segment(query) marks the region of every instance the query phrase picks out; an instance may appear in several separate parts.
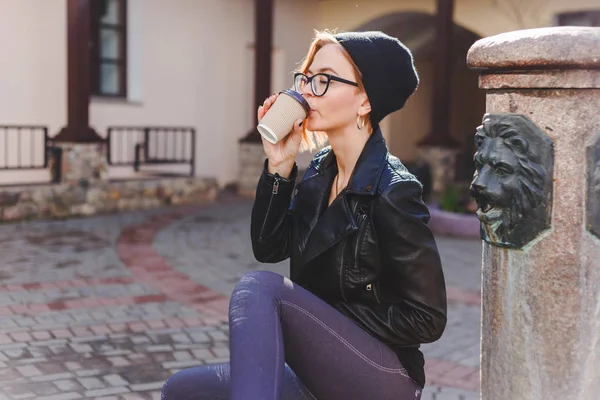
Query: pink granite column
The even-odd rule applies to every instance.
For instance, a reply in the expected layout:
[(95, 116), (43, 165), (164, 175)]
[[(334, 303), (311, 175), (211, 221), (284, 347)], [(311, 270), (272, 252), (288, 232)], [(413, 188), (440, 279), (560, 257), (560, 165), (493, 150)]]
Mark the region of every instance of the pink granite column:
[(473, 195), (478, 201), (483, 238), (481, 380), (482, 400), (597, 400), (600, 393), (600, 28), (561, 27), (517, 31), (482, 39), (473, 45), (467, 57), (469, 67), (481, 71), (480, 86), (487, 94), (487, 113), (477, 131), (476, 171), (472, 186)]

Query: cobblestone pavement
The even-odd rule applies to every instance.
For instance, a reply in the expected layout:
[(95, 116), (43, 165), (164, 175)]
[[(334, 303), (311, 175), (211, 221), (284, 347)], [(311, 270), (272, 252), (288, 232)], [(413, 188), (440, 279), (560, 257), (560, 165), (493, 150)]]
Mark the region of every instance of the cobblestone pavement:
[[(287, 263), (267, 265), (257, 263), (252, 256), (248, 234), (251, 202), (237, 199), (225, 199), (215, 204), (192, 207), (181, 207), (65, 221), (33, 222), (0, 226), (0, 399), (68, 400), (72, 399), (123, 400), (160, 399), (160, 388), (168, 376), (182, 368), (228, 360), (226, 298), (241, 275), (251, 270), (266, 268), (286, 275)], [(427, 363), (428, 382), (423, 400), (469, 400), (478, 398), (479, 284), (480, 241), (439, 238), (449, 290), (449, 325), (441, 341), (424, 346)]]

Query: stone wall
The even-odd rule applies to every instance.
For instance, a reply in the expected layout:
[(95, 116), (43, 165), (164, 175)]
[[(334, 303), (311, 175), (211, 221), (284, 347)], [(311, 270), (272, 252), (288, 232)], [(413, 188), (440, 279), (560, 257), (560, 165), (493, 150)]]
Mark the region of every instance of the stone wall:
[(432, 183), (432, 193), (435, 198), (440, 197), (447, 187), (455, 181), (456, 159), (459, 150), (440, 147), (421, 147), (417, 157), (418, 164), (424, 163), (429, 165), (431, 173)]
[[(68, 143), (55, 143), (54, 147), (60, 148), (61, 152), (60, 161), (60, 170), (61, 172), (60, 181), (71, 185), (84, 184), (94, 184), (108, 180), (108, 166), (106, 154), (107, 149), (105, 142), (95, 143)], [(55, 158), (58, 153), (51, 153), (50, 164), (58, 162)], [(52, 174), (54, 168), (50, 168)]]
[(244, 143), (240, 143), (239, 151), (240, 171), (238, 177), (238, 194), (244, 197), (254, 197), (258, 181), (262, 172), (266, 156), (263, 149), (262, 143), (242, 142)]
[(34, 219), (47, 219), (64, 218), (154, 208), (169, 205), (187, 204), (205, 200), (214, 200), (218, 192), (218, 184), (214, 179), (192, 178), (172, 178), (114, 182), (96, 182), (93, 186), (84, 181), (76, 185), (66, 183), (62, 184), (0, 188), (0, 222), (7, 222)]

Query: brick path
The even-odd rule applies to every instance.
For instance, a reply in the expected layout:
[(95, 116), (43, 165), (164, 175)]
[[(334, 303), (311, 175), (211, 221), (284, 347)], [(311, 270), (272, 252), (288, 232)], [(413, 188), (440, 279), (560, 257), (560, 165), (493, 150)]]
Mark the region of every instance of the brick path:
[[(65, 221), (35, 222), (0, 226), (0, 399), (68, 400), (73, 399), (160, 399), (160, 386), (168, 376), (180, 369), (205, 363), (222, 362), (228, 360), (226, 312), (228, 296), (239, 277), (251, 270), (267, 268), (286, 275), (288, 264), (262, 265), (253, 259), (248, 238), (250, 202), (236, 199), (225, 199), (217, 204), (194, 207), (183, 207)], [(423, 400), (469, 400), (478, 398), (479, 294), (480, 242), (439, 238), (449, 289), (449, 326), (440, 342), (423, 346), (427, 360), (428, 382)]]

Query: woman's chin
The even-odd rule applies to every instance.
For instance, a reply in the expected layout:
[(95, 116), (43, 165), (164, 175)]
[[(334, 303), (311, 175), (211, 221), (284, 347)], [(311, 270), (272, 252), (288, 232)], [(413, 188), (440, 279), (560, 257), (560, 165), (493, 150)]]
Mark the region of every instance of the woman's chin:
[(312, 131), (319, 130), (320, 126), (319, 127), (320, 124), (316, 122), (315, 116), (313, 112), (311, 112), (305, 121), (307, 130)]
[(314, 122), (309, 118), (307, 121), (306, 125), (306, 129), (310, 131), (324, 131), (326, 130), (323, 124), (316, 123)]

